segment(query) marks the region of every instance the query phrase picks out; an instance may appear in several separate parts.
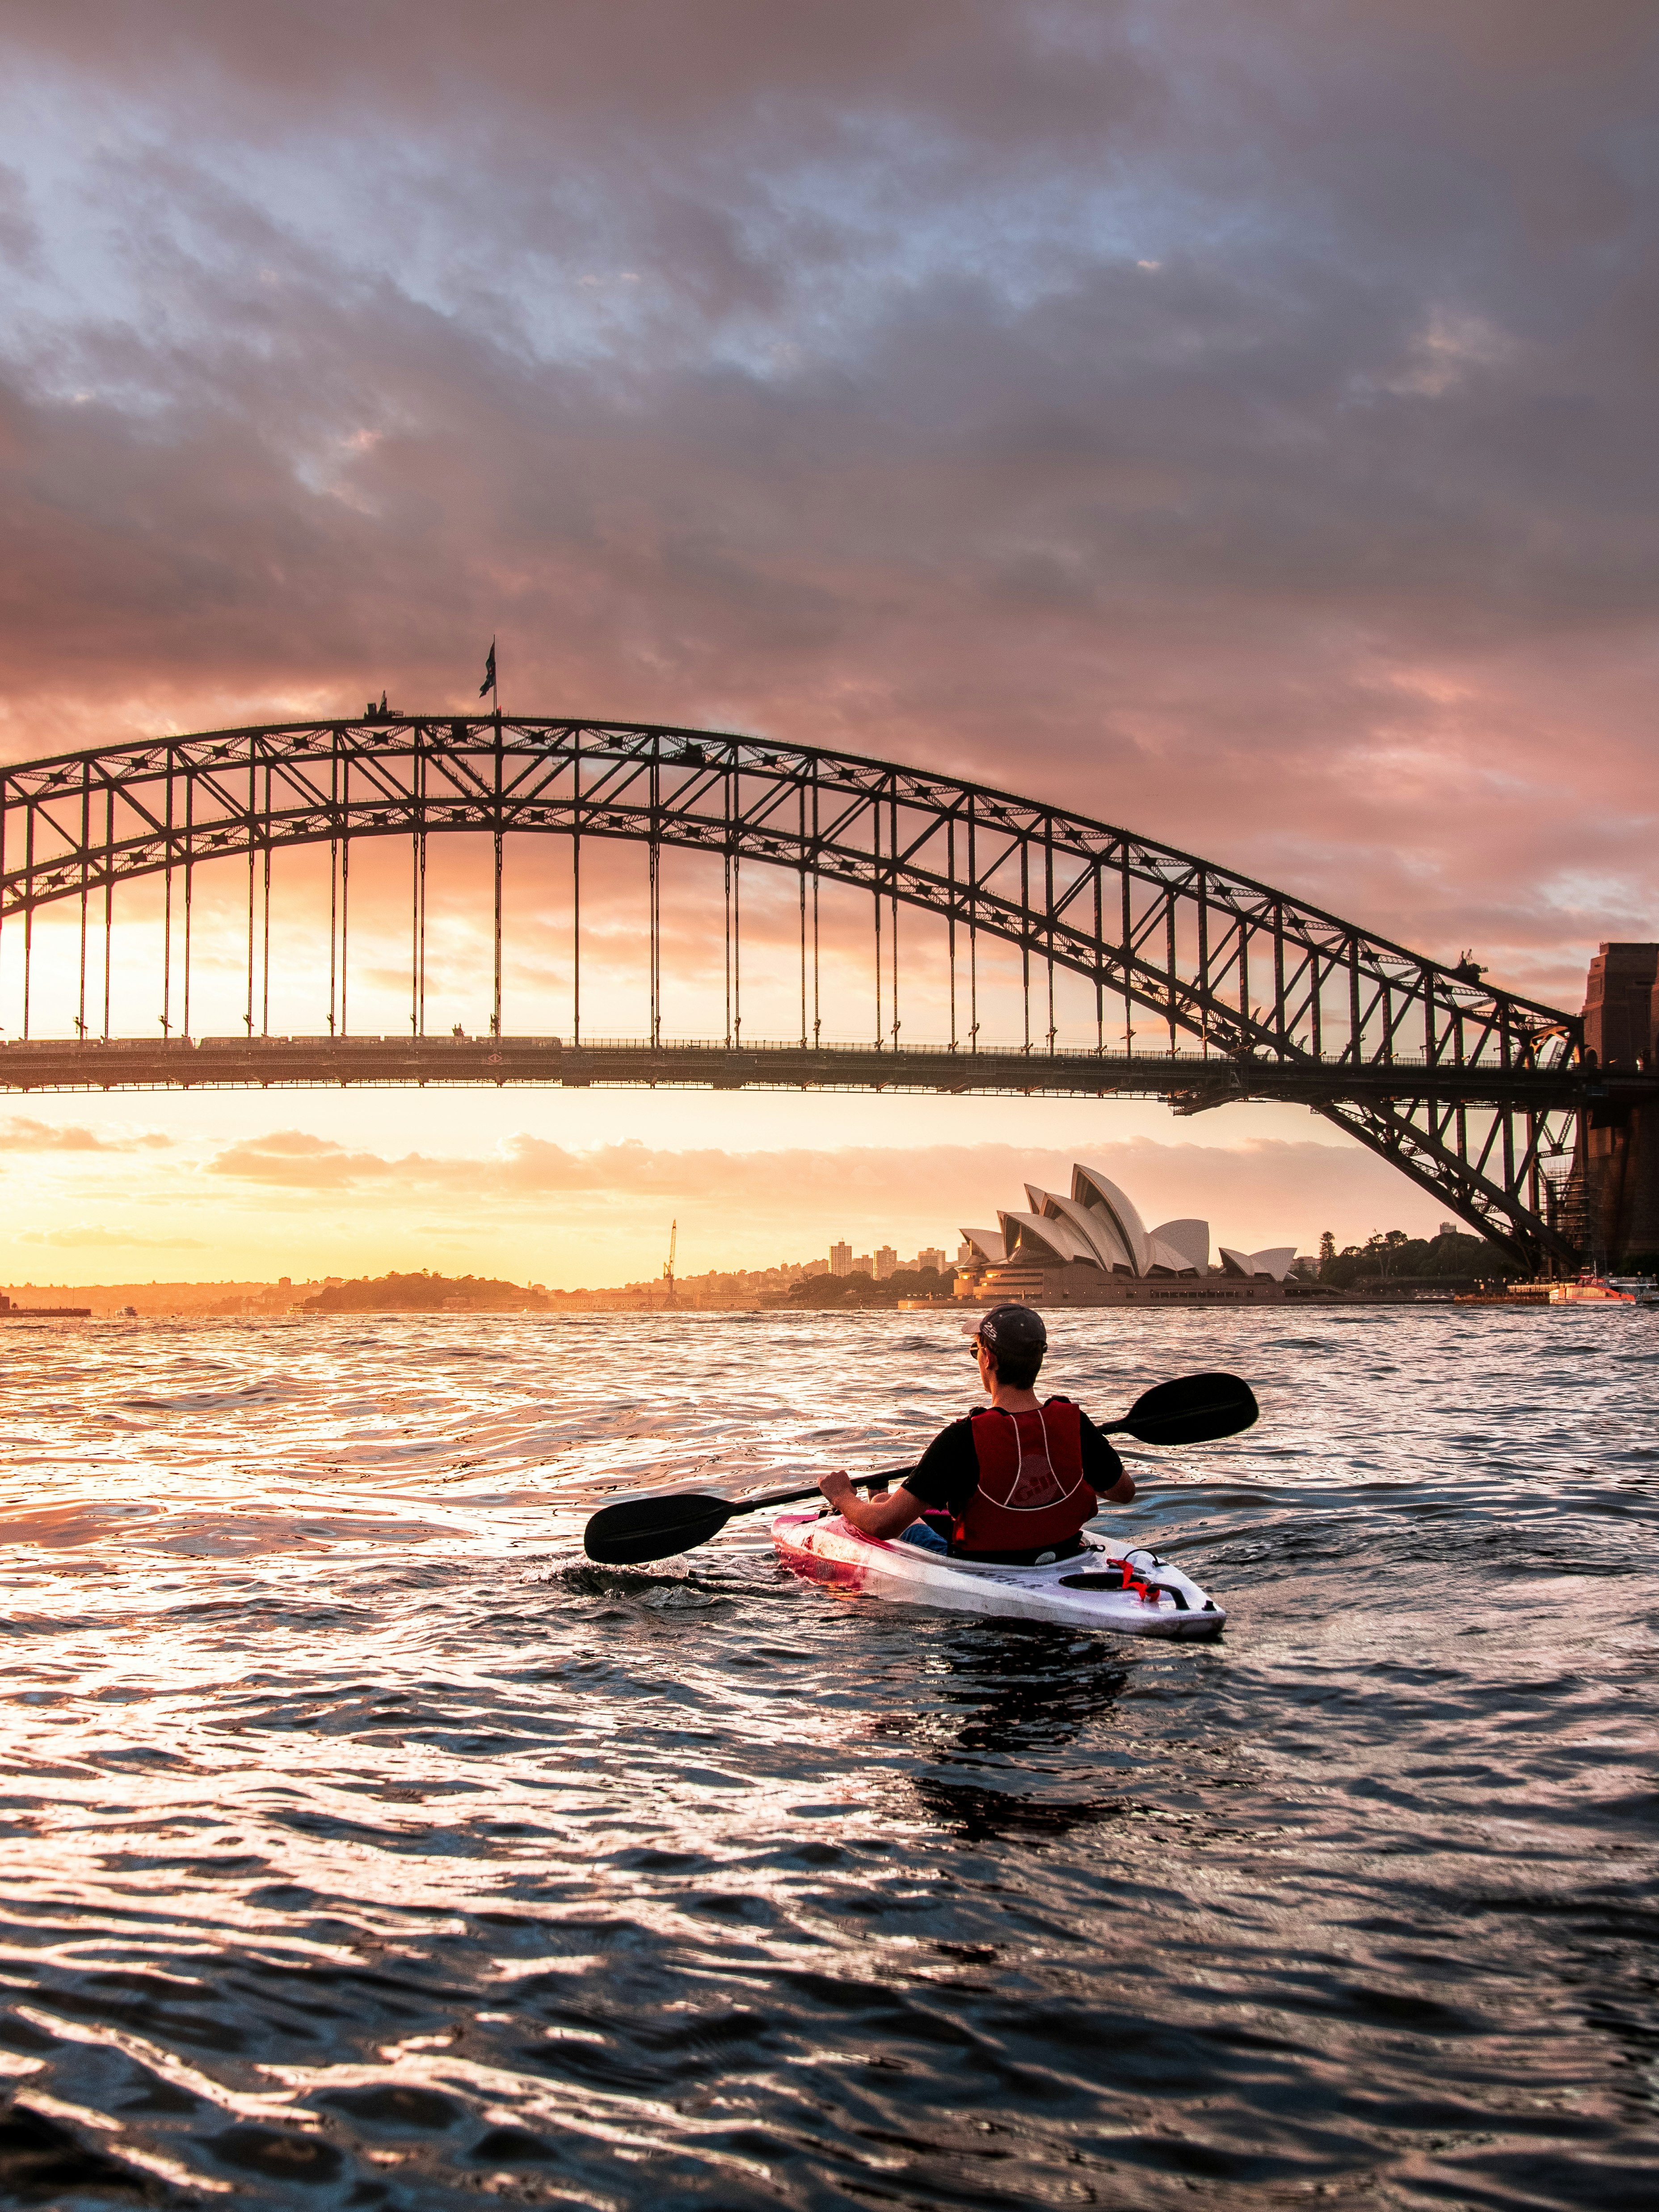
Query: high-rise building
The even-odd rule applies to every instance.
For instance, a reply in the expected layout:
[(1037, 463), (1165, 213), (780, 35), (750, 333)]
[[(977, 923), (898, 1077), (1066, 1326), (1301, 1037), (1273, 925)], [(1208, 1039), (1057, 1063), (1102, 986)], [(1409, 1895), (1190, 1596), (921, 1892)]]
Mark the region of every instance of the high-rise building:
[(867, 1275), (872, 1273), (872, 1261), (870, 1255), (854, 1255), (852, 1263), (852, 1272), (863, 1273)]
[(897, 1255), (895, 1248), (890, 1245), (883, 1245), (878, 1249), (874, 1255), (874, 1276), (877, 1280), (886, 1280), (895, 1273), (897, 1266)]
[(945, 1255), (941, 1248), (921, 1248), (918, 1254), (916, 1263), (918, 1270), (932, 1269), (943, 1273), (945, 1267)]
[(959, 1267), (973, 1265), (978, 1256), (972, 1243), (965, 1237), (959, 1243), (956, 1257), (956, 1265)]
[(832, 1244), (830, 1249), (830, 1273), (836, 1277), (845, 1277), (852, 1272), (852, 1255), (850, 1244), (842, 1242)]

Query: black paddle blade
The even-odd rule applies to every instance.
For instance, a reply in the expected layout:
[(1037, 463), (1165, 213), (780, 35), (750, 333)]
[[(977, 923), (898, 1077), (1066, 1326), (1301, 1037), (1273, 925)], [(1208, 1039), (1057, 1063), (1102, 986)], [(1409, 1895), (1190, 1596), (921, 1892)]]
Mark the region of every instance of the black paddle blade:
[(619, 1565), (645, 1564), (697, 1547), (718, 1534), (738, 1506), (710, 1494), (681, 1493), (671, 1496), (621, 1500), (601, 1510), (586, 1522), (583, 1540), (586, 1556), (598, 1563)]
[(1193, 1444), (1237, 1434), (1255, 1423), (1258, 1406), (1250, 1388), (1240, 1377), (1215, 1371), (1178, 1378), (1154, 1387), (1141, 1395), (1121, 1424), (1114, 1425), (1144, 1443), (1163, 1446)]

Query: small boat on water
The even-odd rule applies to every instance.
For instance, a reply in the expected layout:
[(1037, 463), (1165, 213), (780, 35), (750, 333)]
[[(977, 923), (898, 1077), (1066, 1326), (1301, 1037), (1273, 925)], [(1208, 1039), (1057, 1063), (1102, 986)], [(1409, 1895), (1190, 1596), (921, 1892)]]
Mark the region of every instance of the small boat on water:
[(1586, 1273), (1572, 1282), (1552, 1285), (1548, 1295), (1551, 1304), (1607, 1304), (1650, 1306), (1659, 1305), (1659, 1284), (1650, 1278), (1632, 1277), (1620, 1278)]
[(1132, 1635), (1191, 1639), (1214, 1637), (1225, 1623), (1225, 1612), (1189, 1577), (1146, 1547), (1085, 1536), (1084, 1553), (1038, 1566), (981, 1565), (903, 1541), (874, 1540), (851, 1528), (839, 1514), (827, 1515), (810, 1510), (781, 1513), (772, 1522), (772, 1536), (781, 1562), (802, 1576), (843, 1590), (866, 1592), (889, 1600)]

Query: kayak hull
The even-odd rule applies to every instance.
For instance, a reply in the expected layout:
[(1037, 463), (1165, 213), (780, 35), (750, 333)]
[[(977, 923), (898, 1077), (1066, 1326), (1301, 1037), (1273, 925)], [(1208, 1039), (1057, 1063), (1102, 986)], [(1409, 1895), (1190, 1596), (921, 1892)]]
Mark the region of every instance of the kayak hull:
[[(1189, 1639), (1213, 1638), (1224, 1625), (1226, 1613), (1190, 1578), (1146, 1547), (1118, 1540), (1085, 1538), (1091, 1548), (1079, 1557), (1038, 1567), (978, 1566), (911, 1544), (872, 1539), (851, 1528), (839, 1515), (823, 1516), (811, 1510), (782, 1513), (771, 1523), (774, 1543), (782, 1563), (801, 1576), (841, 1590), (995, 1617), (1024, 1619), (1121, 1634)], [(1153, 1596), (1103, 1585), (1121, 1579), (1110, 1571), (1127, 1555), (1134, 1577), (1157, 1588)]]

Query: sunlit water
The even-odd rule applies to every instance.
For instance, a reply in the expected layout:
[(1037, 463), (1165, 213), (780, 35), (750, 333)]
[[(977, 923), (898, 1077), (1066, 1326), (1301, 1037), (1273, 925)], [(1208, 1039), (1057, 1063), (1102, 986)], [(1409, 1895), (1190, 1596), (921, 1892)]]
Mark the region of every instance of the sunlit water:
[(780, 1571), (757, 1522), (661, 1568), (611, 1573), (580, 1561), (583, 1514), (619, 1488), (899, 1462), (970, 1399), (974, 1374), (948, 1322), (907, 1316), (427, 1320), (6, 1328), (3, 2066), (15, 2101), (0, 2136), (0, 2197), (11, 2203), (465, 2206), (486, 2197), (597, 2207), (1151, 2205), (1650, 2206), (1654, 2201), (1653, 1771), (1659, 1313), (1256, 1311), (1081, 1316), (1058, 1323), (1049, 1380), (1108, 1416), (1156, 1377), (1222, 1365), (1256, 1383), (1264, 1419), (1236, 1443), (1133, 1463), (1144, 1493), (1127, 1516), (1230, 1608), (1218, 1644), (1141, 1644), (834, 1596)]

